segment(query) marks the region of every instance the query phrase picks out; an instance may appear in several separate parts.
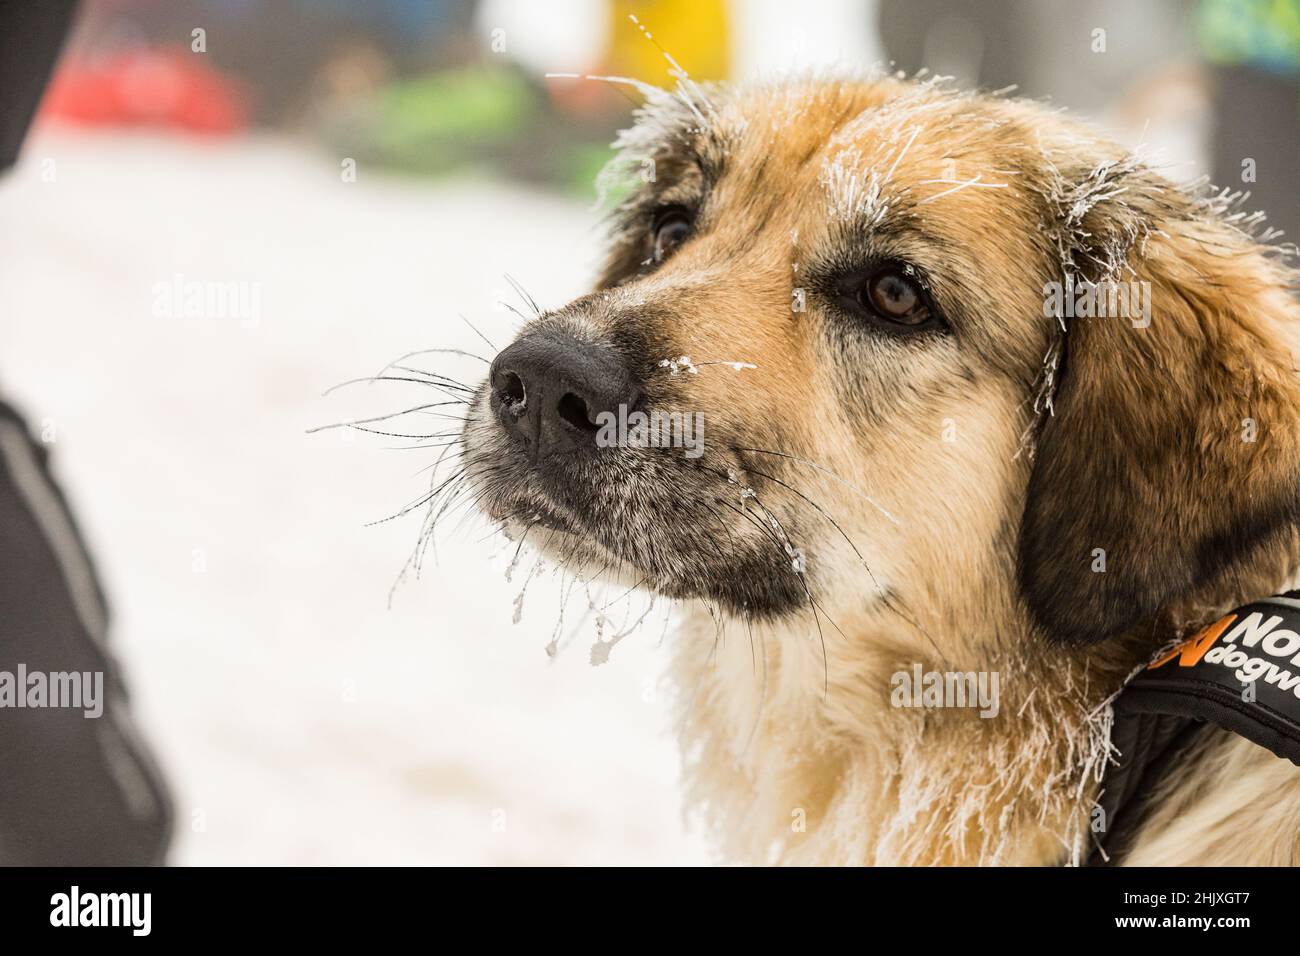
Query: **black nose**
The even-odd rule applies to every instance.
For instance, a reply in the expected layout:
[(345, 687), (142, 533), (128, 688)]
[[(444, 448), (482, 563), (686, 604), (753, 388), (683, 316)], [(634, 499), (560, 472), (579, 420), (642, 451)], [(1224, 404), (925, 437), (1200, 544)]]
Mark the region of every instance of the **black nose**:
[(583, 342), (565, 333), (544, 331), (527, 334), (500, 352), (491, 366), (490, 383), (502, 422), (511, 435), (528, 444), (533, 461), (547, 452), (584, 446), (595, 447), (601, 412), (618, 415), (620, 405), (631, 411), (640, 399), (640, 392), (620, 355), (610, 348)]

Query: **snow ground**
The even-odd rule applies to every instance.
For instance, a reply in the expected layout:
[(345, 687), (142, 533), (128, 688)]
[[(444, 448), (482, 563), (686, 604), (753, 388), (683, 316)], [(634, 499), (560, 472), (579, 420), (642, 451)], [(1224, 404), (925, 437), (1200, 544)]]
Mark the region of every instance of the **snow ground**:
[[(173, 861), (182, 864), (468, 864), (699, 863), (706, 859), (700, 840), (681, 826), (676, 761), (659, 673), (666, 661), (660, 617), (617, 646), (605, 667), (589, 666), (590, 626), (551, 664), (544, 652), (556, 619), (558, 581), (545, 576), (531, 584), (520, 625), (510, 623), (520, 578), (505, 582), (507, 557), (474, 519), (439, 540), (440, 563), (397, 590), (391, 611), (387, 593), (418, 532), (415, 517), (364, 528), (420, 494), (432, 451), (390, 449), (395, 440), (306, 428), (429, 401), (415, 386), (376, 384), (320, 393), (417, 347), (487, 348), (456, 316), (462, 312), (501, 346), (517, 321), (494, 300), (513, 297), (502, 274), (515, 275), (542, 304), (556, 304), (581, 291), (597, 258), (597, 216), (579, 203), (492, 183), (388, 180), (362, 167), (355, 183), (343, 183), (338, 160), (280, 140), (248, 140), (213, 145), (168, 139), (87, 136), (47, 131), (29, 142), (23, 162), (0, 185), (0, 384), (53, 443), (56, 464), (97, 556), (115, 612), (114, 641), (128, 669), (137, 714), (173, 781), (179, 813)], [(255, 319), (155, 315), (178, 275), (181, 282), (244, 283), (259, 296)], [(452, 375), (477, 376), (480, 363), (432, 362)]]

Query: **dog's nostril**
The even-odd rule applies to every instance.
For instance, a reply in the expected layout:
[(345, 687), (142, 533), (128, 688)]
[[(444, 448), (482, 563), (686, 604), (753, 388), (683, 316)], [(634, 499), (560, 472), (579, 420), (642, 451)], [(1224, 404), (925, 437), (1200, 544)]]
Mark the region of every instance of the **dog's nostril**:
[(593, 432), (597, 431), (599, 426), (590, 419), (587, 405), (583, 398), (573, 393), (567, 393), (558, 401), (557, 412), (562, 419), (578, 429)]
[(501, 376), (497, 391), (502, 402), (510, 407), (524, 402), (526, 395), (525, 388), (522, 380), (516, 373), (509, 371), (504, 371)]

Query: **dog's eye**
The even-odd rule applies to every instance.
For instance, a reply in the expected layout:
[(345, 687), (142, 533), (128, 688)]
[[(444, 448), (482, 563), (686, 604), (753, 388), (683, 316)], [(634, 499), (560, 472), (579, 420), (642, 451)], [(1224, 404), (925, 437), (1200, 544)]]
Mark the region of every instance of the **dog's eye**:
[(897, 263), (884, 263), (864, 272), (851, 273), (838, 282), (840, 302), (856, 315), (860, 315), (885, 332), (908, 333), (945, 327), (943, 317), (936, 311), (929, 291), (917, 272), (908, 265)]
[(691, 218), (683, 210), (670, 210), (660, 215), (655, 222), (653, 233), (653, 258), (656, 263), (663, 262), (689, 235), (692, 224)]
[(860, 304), (885, 320), (899, 325), (913, 327), (926, 324), (932, 318), (924, 291), (917, 280), (896, 267), (884, 267), (870, 275), (859, 291), (858, 296)]

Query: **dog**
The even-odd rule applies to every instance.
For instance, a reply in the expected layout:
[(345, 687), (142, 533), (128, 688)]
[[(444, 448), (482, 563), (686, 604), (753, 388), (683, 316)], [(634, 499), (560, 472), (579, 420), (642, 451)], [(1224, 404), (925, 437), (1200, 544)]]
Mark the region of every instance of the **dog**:
[[(613, 213), (609, 255), (592, 293), (529, 320), (473, 393), (462, 434), (465, 471), (485, 515), (581, 575), (641, 586), (680, 605), (671, 667), (688, 800), (724, 859), (780, 864), (1070, 864), (1086, 856), (1110, 747), (1110, 704), (1134, 671), (1229, 608), (1275, 592), (1295, 576), (1300, 548), (1300, 387), (1294, 357), (1297, 304), (1286, 252), (1224, 193), (1174, 184), (1143, 158), (1041, 104), (889, 75), (855, 79), (816, 77), (752, 86), (649, 89), (614, 163), (637, 183)], [(1300, 771), (1249, 740), (1210, 727), (1163, 777), (1121, 862), (1129, 865), (1300, 863)], [(597, 441), (614, 414), (702, 415), (704, 443), (695, 457), (662, 440)], [(977, 709), (903, 688), (932, 674), (996, 677)]]

